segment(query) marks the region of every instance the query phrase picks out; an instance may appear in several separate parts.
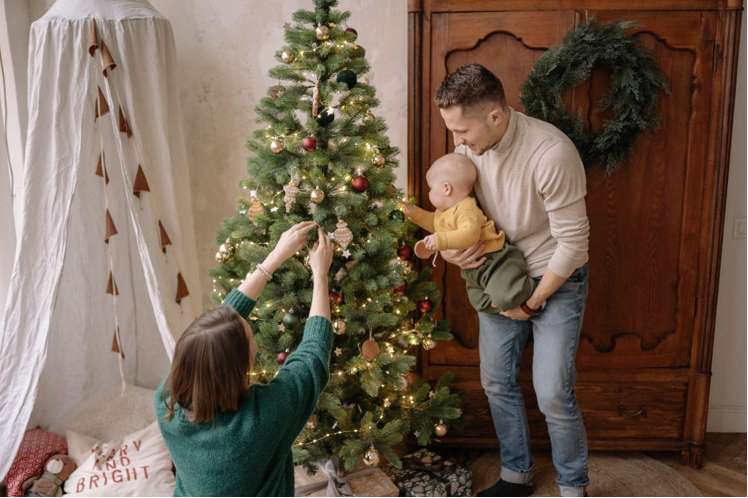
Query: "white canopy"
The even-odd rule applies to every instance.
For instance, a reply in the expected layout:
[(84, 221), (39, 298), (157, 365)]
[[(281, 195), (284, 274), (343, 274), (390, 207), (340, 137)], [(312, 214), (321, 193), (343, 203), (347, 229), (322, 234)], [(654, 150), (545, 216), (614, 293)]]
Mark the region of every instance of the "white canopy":
[[(20, 227), (10, 288), (0, 333), (0, 476), (5, 476), (27, 427), (50, 425), (91, 395), (125, 381), (155, 389), (167, 371), (176, 339), (201, 309), (188, 173), (179, 104), (175, 47), (170, 23), (145, 0), (60, 0), (31, 27), (28, 73), (29, 121)], [(95, 16), (99, 43), (89, 51)], [(114, 226), (117, 233), (105, 244), (105, 236)], [(112, 294), (106, 293), (111, 270), (113, 277)], [(108, 183), (96, 173), (102, 155), (101, 174), (108, 176)], [(115, 335), (115, 315), (119, 326), (119, 341)]]

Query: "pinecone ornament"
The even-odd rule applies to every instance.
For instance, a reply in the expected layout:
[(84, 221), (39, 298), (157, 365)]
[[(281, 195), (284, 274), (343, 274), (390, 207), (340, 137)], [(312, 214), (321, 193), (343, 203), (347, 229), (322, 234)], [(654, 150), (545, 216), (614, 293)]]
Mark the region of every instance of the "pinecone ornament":
[(252, 190), (250, 196), (251, 204), (247, 211), (247, 218), (252, 222), (254, 226), (259, 226), (255, 220), (255, 215), (263, 213), (263, 208), (261, 203), (257, 196), (256, 191)]

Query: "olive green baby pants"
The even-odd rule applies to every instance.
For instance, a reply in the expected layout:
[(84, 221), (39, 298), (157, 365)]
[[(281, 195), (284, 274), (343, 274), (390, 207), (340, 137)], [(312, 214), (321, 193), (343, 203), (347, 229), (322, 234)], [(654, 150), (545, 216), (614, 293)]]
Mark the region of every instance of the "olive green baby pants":
[(496, 313), (513, 309), (525, 302), (533, 293), (537, 284), (534, 280), (527, 275), (526, 267), (522, 254), (516, 247), (506, 243), (501, 250), (485, 254), (486, 260), (481, 266), (471, 269), (461, 269), (461, 276), (466, 282), (467, 293), (472, 306), (479, 312)]

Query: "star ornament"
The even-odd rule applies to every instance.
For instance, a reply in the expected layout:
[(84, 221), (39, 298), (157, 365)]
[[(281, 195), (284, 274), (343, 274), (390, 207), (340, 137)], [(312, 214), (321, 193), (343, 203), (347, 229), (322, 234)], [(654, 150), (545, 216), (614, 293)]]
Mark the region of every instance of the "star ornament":
[(348, 252), (347, 248), (344, 252), (343, 250), (342, 256), (346, 258), (350, 258), (351, 254), (349, 250)]
[(281, 322), (278, 326), (279, 331), (285, 331), (285, 327)]
[(334, 240), (335, 236), (334, 238), (334, 232), (327, 232), (327, 236), (332, 240)]
[(335, 355), (341, 355), (342, 353), (342, 349), (339, 347), (335, 349), (334, 352)]
[(291, 29), (291, 27), (290, 23), (286, 22), (283, 26), (284, 30), (287, 31)]
[(272, 209), (271, 207), (271, 212), (274, 212), (278, 211), (279, 208), (277, 207), (273, 207)]

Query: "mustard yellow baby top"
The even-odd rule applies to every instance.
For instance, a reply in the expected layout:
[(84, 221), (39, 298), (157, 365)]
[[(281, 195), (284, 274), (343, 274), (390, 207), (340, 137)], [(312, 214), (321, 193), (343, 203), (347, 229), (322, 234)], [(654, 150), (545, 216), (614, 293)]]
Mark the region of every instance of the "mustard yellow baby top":
[(480, 241), (484, 241), (485, 247), (484, 254), (501, 250), (504, 246), (505, 240), (504, 232), (495, 228), (494, 222), (489, 220), (478, 206), (475, 199), (471, 197), (466, 197), (456, 205), (444, 211), (430, 212), (415, 206), (411, 220), (426, 230), (436, 235), (437, 251), (469, 249)]

